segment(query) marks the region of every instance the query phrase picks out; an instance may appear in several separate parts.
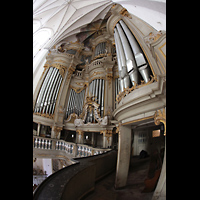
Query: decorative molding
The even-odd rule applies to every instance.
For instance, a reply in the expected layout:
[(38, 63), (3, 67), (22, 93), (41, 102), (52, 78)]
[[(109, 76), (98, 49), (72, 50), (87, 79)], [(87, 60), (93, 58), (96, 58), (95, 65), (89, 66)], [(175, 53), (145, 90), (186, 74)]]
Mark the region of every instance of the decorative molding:
[(74, 123), (75, 119), (78, 119), (79, 118), (77, 114), (75, 113), (71, 113), (68, 118), (67, 117), (66, 123), (69, 122), (70, 123)]
[(164, 135), (166, 135), (166, 112), (164, 107), (162, 111), (161, 110), (157, 110), (154, 115), (154, 123), (157, 125), (159, 125), (161, 121), (164, 125)]
[(36, 112), (38, 113), (33, 113), (33, 115), (37, 115), (43, 117), (51, 119), (54, 119), (55, 113), (53, 114), (40, 113)]
[[(109, 124), (108, 123), (108, 117), (106, 116), (105, 115), (102, 119), (100, 116), (99, 109), (98, 111), (99, 104), (97, 104), (95, 100), (97, 98), (94, 96), (87, 96), (86, 98), (86, 102), (83, 107), (83, 111), (74, 121), (74, 123), (75, 127), (80, 126), (82, 126), (87, 125), (83, 123), (85, 122), (88, 110), (89, 110), (91, 113), (93, 109), (94, 115), (94, 117), (96, 121), (97, 121), (100, 126), (105, 125)], [(93, 124), (89, 122), (88, 122), (87, 124)]]
[(132, 19), (131, 15), (129, 13), (126, 8), (122, 8), (119, 13), (120, 15), (128, 17), (130, 19)]
[(144, 84), (144, 80), (143, 82), (142, 80), (140, 85), (137, 85), (137, 83), (133, 81), (134, 82), (134, 86), (133, 86), (130, 88), (125, 88), (123, 92), (120, 91), (116, 98), (116, 101), (119, 103), (122, 99), (123, 98), (134, 90), (137, 89), (141, 88), (142, 87), (150, 84), (154, 82), (157, 82), (157, 77), (155, 74), (154, 78), (151, 74), (150, 77), (151, 75), (151, 80), (149, 82), (145, 83)]
[(79, 136), (80, 134), (83, 138), (84, 134), (84, 131), (80, 130), (76, 130), (76, 132), (77, 132)]

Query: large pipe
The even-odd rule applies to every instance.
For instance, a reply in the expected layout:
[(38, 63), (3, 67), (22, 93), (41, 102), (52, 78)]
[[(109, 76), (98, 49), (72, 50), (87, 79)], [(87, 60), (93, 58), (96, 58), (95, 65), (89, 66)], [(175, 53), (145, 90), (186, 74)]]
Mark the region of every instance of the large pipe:
[(115, 28), (114, 27), (114, 31), (116, 39), (115, 41), (118, 48), (119, 52), (117, 55), (120, 59), (122, 68), (120, 69), (123, 70), (123, 67), (126, 67), (126, 61), (124, 52), (120, 37), (119, 36), (118, 30)]
[(102, 93), (101, 91), (102, 95), (101, 106), (101, 117), (103, 117), (104, 103), (104, 78), (102, 81)]
[(121, 73), (119, 72), (121, 80), (122, 78), (123, 80), (123, 85), (122, 90), (123, 92), (124, 88), (129, 88), (130, 86), (129, 76), (128, 76), (126, 64), (127, 64), (123, 47), (122, 42), (120, 38), (120, 36), (118, 31), (119, 30), (115, 28), (116, 42), (118, 46), (119, 52), (120, 53), (116, 55), (120, 57), (120, 60), (122, 65), (122, 69)]
[(95, 94), (96, 86), (96, 79), (92, 81), (94, 81), (92, 96), (96, 95)]
[(142, 65), (146, 64), (146, 62), (141, 50), (137, 42), (129, 29), (125, 23), (121, 20), (119, 22), (121, 25), (128, 39), (134, 54), (136, 62), (138, 67)]
[(135, 59), (137, 64), (137, 66), (139, 69), (139, 71), (143, 78), (146, 83), (149, 81), (150, 73), (150, 72), (149, 68), (142, 51), (140, 47), (135, 39), (133, 35), (127, 26), (123, 21), (124, 20), (120, 20), (119, 22), (121, 25), (128, 39), (134, 54)]
[(54, 77), (53, 77), (51, 85), (47, 96), (47, 100), (46, 113), (47, 115), (51, 101), (52, 96), (53, 92), (55, 89), (56, 82), (59, 75), (59, 70), (58, 69), (54, 70), (56, 71)]
[(73, 90), (72, 103), (71, 108), (71, 112), (74, 113), (75, 109), (75, 91)]
[(119, 45), (117, 40), (116, 31), (116, 27), (114, 30), (114, 36), (116, 49), (117, 55), (118, 67), (119, 75), (121, 75), (122, 67), (121, 60), (120, 59), (120, 55), (119, 46), (117, 45)]
[(59, 80), (63, 77), (59, 74), (61, 73), (58, 73), (58, 79), (57, 77), (55, 88), (52, 96), (51, 103), (49, 110), (48, 114), (49, 112), (49, 114), (52, 113), (53, 115), (53, 112), (52, 111), (54, 106), (52, 105), (55, 105), (55, 98), (58, 86), (59, 86)]
[(67, 118), (69, 114), (68, 115), (69, 111), (70, 99), (71, 99), (72, 89), (70, 89), (70, 92), (67, 105), (66, 113), (66, 117), (64, 118), (68, 119)]
[(56, 89), (56, 92), (54, 100), (53, 108), (52, 109), (51, 114), (55, 113), (54, 112), (55, 107), (58, 94), (60, 87), (60, 86), (62, 82), (62, 77), (59, 73), (58, 85)]
[(45, 87), (47, 82), (47, 77), (49, 76), (51, 69), (50, 67), (46, 75), (46, 77), (45, 77), (41, 87), (36, 101), (35, 108), (34, 112), (38, 112), (39, 110), (40, 105), (44, 90)]
[(51, 81), (55, 71), (55, 68), (53, 68), (53, 70), (49, 79), (46, 87), (44, 93), (41, 104), (42, 109), (41, 110), (42, 113), (44, 113), (44, 106), (46, 105), (45, 102), (47, 94), (49, 90), (49, 87), (51, 83)]
[(53, 66), (52, 68), (51, 66), (46, 77), (45, 76), (44, 84), (43, 82), (44, 87), (40, 89), (42, 90), (40, 98), (38, 103), (39, 105), (38, 113), (39, 112), (41, 112), (42, 108), (42, 104), (43, 106), (42, 102), (44, 95), (47, 85), (48, 82), (50, 77), (53, 70)]
[(99, 86), (99, 79), (96, 79), (96, 89), (95, 96), (97, 100)]
[(100, 113), (101, 107), (101, 96), (102, 92), (101, 94), (102, 86), (102, 80), (104, 79), (100, 79), (99, 86), (99, 91), (98, 104), (100, 104), (99, 109), (98, 107), (99, 111)]
[[(134, 85), (134, 82), (138, 83), (139, 79), (138, 75), (137, 66), (131, 50), (130, 46), (126, 37), (119, 23), (117, 23), (116, 26), (119, 33), (119, 34), (122, 44), (125, 54), (126, 60), (127, 70), (130, 76), (131, 82), (132, 80), (132, 85)], [(128, 82), (126, 79), (125, 84), (129, 84), (126, 82)], [(130, 73), (131, 71), (131, 75)]]
[(73, 100), (72, 102), (73, 96), (73, 89), (71, 89), (71, 95), (69, 101), (69, 106), (68, 110), (69, 114), (68, 114), (69, 116), (72, 112), (72, 104)]

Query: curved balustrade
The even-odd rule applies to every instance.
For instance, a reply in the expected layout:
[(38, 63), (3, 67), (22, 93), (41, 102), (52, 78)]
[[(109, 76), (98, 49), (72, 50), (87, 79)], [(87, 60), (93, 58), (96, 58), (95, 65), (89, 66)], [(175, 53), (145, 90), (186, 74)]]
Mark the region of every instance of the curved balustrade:
[(72, 157), (87, 157), (89, 156), (101, 154), (111, 150), (112, 149), (108, 149), (94, 148), (90, 146), (82, 144), (78, 144), (61, 140), (49, 138), (45, 138), (36, 136), (33, 136), (33, 148), (36, 149), (44, 150), (48, 150), (52, 151), (52, 150), (65, 152), (67, 156), (68, 155), (70, 155)]
[[(109, 173), (115, 169), (117, 160), (117, 152), (113, 150), (104, 154), (82, 158), (75, 158), (74, 164), (63, 168), (63, 169), (59, 170), (48, 177), (37, 187), (33, 194), (33, 200), (51, 199), (54, 200), (64, 200), (81, 199), (90, 192), (94, 190), (95, 186), (95, 182), (102, 178)], [(80, 145), (80, 150), (85, 149), (83, 148), (81, 149)], [(87, 145), (82, 145), (85, 146)]]

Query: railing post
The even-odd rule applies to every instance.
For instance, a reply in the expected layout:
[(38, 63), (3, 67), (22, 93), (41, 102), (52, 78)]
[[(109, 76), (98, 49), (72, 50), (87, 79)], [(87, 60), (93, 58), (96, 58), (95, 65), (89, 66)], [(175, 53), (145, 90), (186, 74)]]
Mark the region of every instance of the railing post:
[(55, 150), (56, 148), (56, 141), (54, 140), (52, 140), (52, 150)]
[(74, 144), (73, 147), (73, 152), (72, 150), (73, 157), (77, 157), (77, 144)]

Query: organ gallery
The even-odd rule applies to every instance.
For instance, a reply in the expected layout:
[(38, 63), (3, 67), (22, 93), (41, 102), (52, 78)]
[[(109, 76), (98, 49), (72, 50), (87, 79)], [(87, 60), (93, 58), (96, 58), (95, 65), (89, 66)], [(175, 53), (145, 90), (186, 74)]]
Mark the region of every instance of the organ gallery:
[[(53, 159), (48, 161), (51, 167), (50, 173), (56, 173), (63, 168), (75, 163), (72, 158), (82, 158), (110, 152), (116, 150), (116, 177), (114, 186), (117, 190), (126, 186), (131, 156), (139, 156), (142, 151), (150, 155), (154, 148), (158, 149), (159, 154), (163, 154), (162, 163), (165, 163), (164, 151), (165, 147), (166, 127), (166, 49), (166, 33), (164, 30), (158, 31), (144, 21), (134, 16), (119, 4), (111, 4), (103, 18), (94, 20), (90, 23), (80, 26), (79, 31), (73, 35), (57, 38), (54, 43), (50, 43), (48, 47), (44, 58), (41, 72), (34, 90), (33, 99), (33, 149), (34, 163), (39, 159)], [(156, 182), (153, 190), (157, 187), (156, 191), (164, 191), (165, 185), (165, 168), (160, 164), (157, 181), (162, 176), (162, 185), (157, 186)]]

